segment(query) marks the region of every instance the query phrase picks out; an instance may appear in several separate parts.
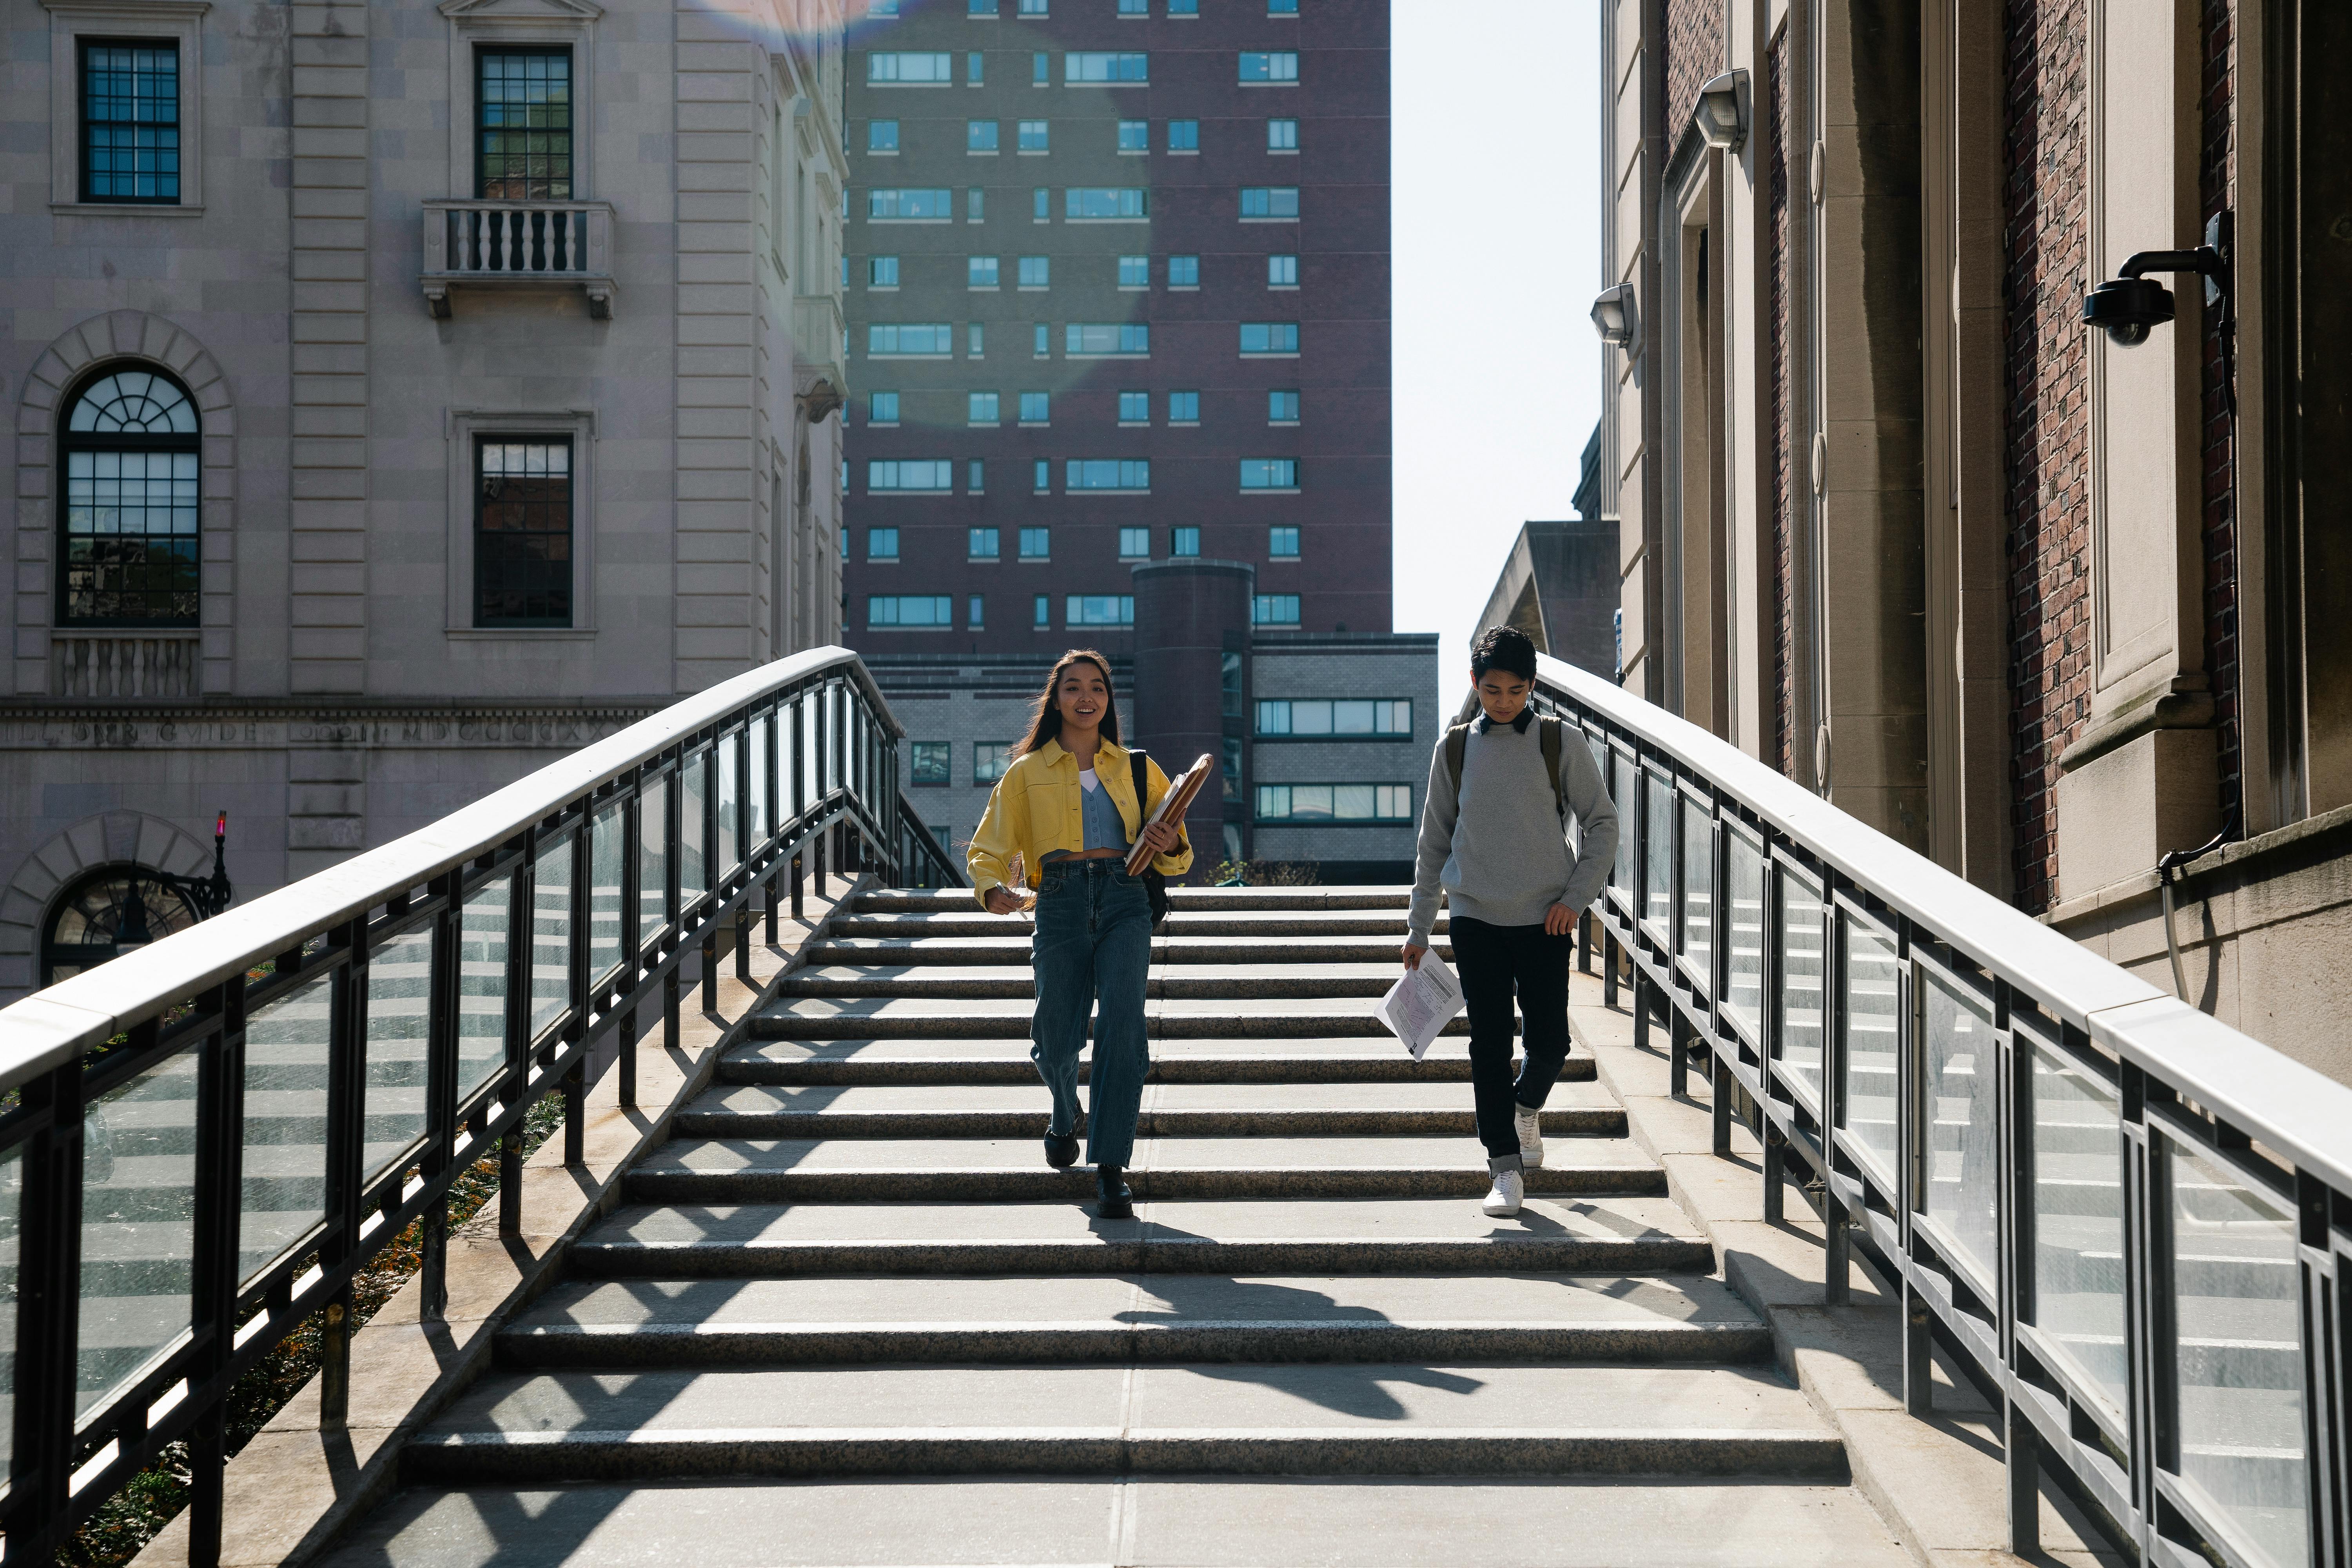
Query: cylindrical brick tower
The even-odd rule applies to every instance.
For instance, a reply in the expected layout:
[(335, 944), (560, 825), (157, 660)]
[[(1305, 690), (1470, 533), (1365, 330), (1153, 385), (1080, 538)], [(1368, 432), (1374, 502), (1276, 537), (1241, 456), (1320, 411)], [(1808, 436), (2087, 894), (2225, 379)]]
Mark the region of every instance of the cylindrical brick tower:
[[(1202, 752), (1222, 760), (1224, 753), (1223, 665), (1228, 647), (1247, 645), (1255, 573), (1247, 563), (1202, 558), (1178, 558), (1137, 564), (1132, 568), (1135, 605), (1132, 734), (1172, 778)], [(1190, 806), (1185, 826), (1195, 854), (1195, 880), (1224, 857), (1223, 780), (1213, 776)]]

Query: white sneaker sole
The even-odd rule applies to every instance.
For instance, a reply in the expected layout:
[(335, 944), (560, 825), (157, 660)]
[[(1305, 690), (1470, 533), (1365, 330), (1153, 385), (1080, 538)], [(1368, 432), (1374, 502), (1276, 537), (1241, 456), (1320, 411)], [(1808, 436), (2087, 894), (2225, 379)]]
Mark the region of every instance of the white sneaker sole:
[(1539, 1131), (1530, 1142), (1522, 1131), (1519, 1150), (1523, 1167), (1530, 1169), (1541, 1167), (1544, 1160), (1544, 1147)]
[(1520, 1210), (1521, 1205), (1497, 1203), (1491, 1200), (1482, 1203), (1482, 1212), (1486, 1215), (1492, 1217), (1514, 1217)]

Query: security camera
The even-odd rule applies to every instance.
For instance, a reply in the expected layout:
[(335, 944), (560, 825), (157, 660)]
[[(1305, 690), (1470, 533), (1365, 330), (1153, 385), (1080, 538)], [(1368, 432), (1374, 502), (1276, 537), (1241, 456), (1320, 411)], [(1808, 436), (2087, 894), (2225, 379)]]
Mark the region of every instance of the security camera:
[(2161, 283), (2142, 275), (2148, 272), (2197, 273), (2206, 278), (2209, 304), (2228, 292), (2227, 262), (2212, 245), (2190, 250), (2137, 252), (2126, 260), (2116, 278), (2099, 284), (2085, 297), (2082, 319), (2086, 324), (2105, 331), (2118, 346), (2130, 347), (2146, 342), (2155, 326), (2175, 320), (2174, 294)]

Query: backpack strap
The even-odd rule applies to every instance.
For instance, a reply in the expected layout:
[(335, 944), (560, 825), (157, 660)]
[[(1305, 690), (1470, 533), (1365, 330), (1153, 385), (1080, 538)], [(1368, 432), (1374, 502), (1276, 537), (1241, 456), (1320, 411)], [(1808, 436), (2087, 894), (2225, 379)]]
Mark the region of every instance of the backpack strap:
[(1469, 724), (1465, 722), (1449, 726), (1445, 741), (1445, 752), (1448, 773), (1458, 801), (1464, 769)]
[(1132, 785), (1139, 812), (1139, 834), (1142, 823), (1149, 820), (1150, 811), (1148, 796), (1148, 761), (1145, 748), (1138, 746), (1130, 749), (1129, 755)]
[(1560, 769), (1563, 742), (1563, 724), (1555, 716), (1538, 716), (1539, 738), (1547, 772), (1554, 789), (1557, 813), (1564, 821), (1569, 812)]

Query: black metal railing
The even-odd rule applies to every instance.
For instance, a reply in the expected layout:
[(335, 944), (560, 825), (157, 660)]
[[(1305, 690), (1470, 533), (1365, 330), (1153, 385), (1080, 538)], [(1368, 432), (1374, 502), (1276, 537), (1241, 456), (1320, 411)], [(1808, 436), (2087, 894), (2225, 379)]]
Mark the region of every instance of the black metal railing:
[(1936, 1344), (2003, 1415), (2014, 1548), (2034, 1548), (2037, 1475), (2046, 1472), (2142, 1563), (2273, 1567), (2347, 1563), (2347, 1417), (2343, 1350), (2352, 1331), (2341, 1279), (2352, 1263), (2352, 1090), (2172, 998), (1892, 841), (1712, 736), (1584, 671), (1545, 659), (1538, 700), (1582, 727), (1621, 814), (1621, 845), (1599, 912), (1610, 1001), (1624, 958), (1639, 1044), (1664, 1025), (1677, 1095), (1694, 1065), (1710, 1075), (1717, 1152), (1740, 1117), (1761, 1142), (1767, 1219), (1780, 1220), (1788, 1183), (1802, 1183), (1825, 1220), (1827, 1293), (1843, 1300), (1855, 1251), (1903, 1297), (1906, 1403), (1927, 1411)]
[(714, 1005), (723, 944), (747, 980), (755, 901), (773, 942), (781, 909), (801, 914), (805, 877), (871, 868), (889, 879), (960, 884), (959, 869), (907, 815), (898, 786), (898, 724), (856, 655), (826, 647), (778, 662), (681, 702), (415, 833), (0, 1010), (0, 1350), (10, 1353), (0, 1521), (9, 1559), (42, 1554), (167, 1445), (184, 1437), (191, 1450), (192, 1563), (218, 1559), (226, 1397), (233, 1382), (308, 1317), (323, 1311), (322, 1418), (344, 1418), (352, 1276), (421, 1215), (425, 1311), (445, 1305), (446, 1191), (458, 1173), (499, 1148), (502, 1232), (520, 1225), (520, 1131), (526, 1110), (551, 1091), (566, 1089), (565, 1159), (583, 1159), (582, 1091), (590, 1054), (616, 1033), (619, 1099), (633, 1105), (641, 1019), (677, 1039), (683, 963), (698, 952), (703, 1007)]

